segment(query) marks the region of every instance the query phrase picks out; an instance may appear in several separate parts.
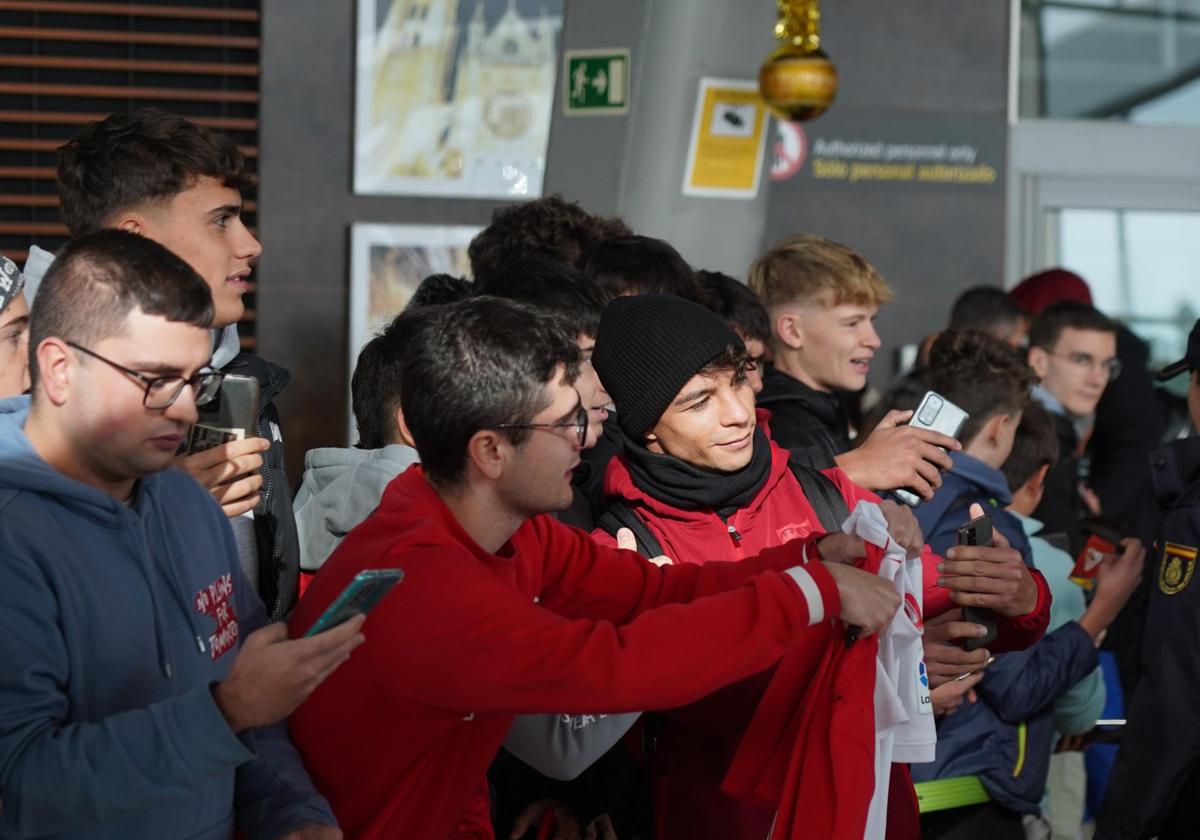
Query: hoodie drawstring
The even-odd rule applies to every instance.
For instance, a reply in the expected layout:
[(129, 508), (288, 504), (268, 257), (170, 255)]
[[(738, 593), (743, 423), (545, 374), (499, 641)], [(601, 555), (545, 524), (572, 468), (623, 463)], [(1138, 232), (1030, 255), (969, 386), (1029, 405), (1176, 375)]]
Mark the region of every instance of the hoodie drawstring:
[[(158, 588), (154, 582), (154, 559), (151, 553), (147, 535), (143, 531), (144, 549), (142, 556), (144, 570), (150, 583), (151, 597), (155, 627), (155, 633), (161, 671), (166, 679), (173, 679), (173, 668), (165, 635), (165, 624), (159, 600)], [(165, 562), (157, 564), (165, 568), (169, 581), (172, 594), (186, 616), (198, 649), (202, 653), (207, 650), (190, 601), (184, 594), (173, 562), (169, 556)], [(160, 540), (164, 550), (169, 550), (170, 542), (167, 532), (165, 518), (150, 487), (143, 485), (142, 489), (152, 509), (151, 513), (157, 521)]]

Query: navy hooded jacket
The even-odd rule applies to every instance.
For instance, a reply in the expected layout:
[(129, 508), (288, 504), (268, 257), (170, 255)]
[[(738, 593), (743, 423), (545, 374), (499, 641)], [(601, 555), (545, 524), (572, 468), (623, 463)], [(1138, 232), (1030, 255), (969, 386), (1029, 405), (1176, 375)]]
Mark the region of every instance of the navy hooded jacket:
[[(994, 802), (1023, 814), (1039, 814), (1053, 746), (1055, 700), (1098, 667), (1098, 656), (1089, 634), (1076, 622), (1068, 622), (1025, 650), (998, 655), (976, 688), (979, 700), (939, 720), (936, 762), (911, 766), (914, 782), (978, 775)], [(979, 502), (1012, 547), (1021, 552), (1027, 564), (1032, 566), (1029, 542), (1019, 518), (1005, 509), (1013, 500), (1002, 472), (963, 452), (952, 452), (953, 467), (943, 477), (943, 484), (931, 499), (914, 510), (930, 546), (941, 555), (956, 542), (956, 529), (968, 521), (970, 503)]]
[(34, 451), (23, 431), (29, 400), (22, 398), (0, 402), (0, 719), (0, 838), (231, 838), (236, 826), (250, 837), (271, 840), (309, 823), (335, 824), (327, 803), (315, 791), (282, 725), (233, 734), (217, 707), (209, 686), (227, 676), (242, 639), (265, 624), (265, 609), (241, 574), (231, 528), (211, 496), (189, 477), (174, 468), (141, 479), (129, 505), (52, 469)]

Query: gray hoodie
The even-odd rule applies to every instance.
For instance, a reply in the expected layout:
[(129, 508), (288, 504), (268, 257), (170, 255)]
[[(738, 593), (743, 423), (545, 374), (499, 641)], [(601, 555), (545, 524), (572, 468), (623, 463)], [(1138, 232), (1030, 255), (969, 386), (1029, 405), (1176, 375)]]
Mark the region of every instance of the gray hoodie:
[(415, 449), (401, 444), (393, 444), (383, 448), (371, 450), (329, 447), (310, 450), (305, 454), (305, 470), (301, 487), (294, 500), (293, 506), (298, 528), (302, 569), (311, 572), (319, 569), (348, 533), (376, 509), (387, 483), (420, 459)]

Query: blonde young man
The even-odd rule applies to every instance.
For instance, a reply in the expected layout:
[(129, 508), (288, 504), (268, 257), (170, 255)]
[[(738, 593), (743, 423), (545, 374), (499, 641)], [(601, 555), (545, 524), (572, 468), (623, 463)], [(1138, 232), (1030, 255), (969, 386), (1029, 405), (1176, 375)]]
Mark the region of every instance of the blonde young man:
[(821, 470), (838, 465), (856, 484), (877, 491), (907, 487), (928, 499), (941, 483), (940, 473), (952, 465), (944, 449), (961, 449), (953, 438), (904, 425), (912, 412), (891, 411), (862, 443), (852, 450), (846, 398), (865, 387), (872, 360), (882, 343), (874, 324), (879, 307), (894, 300), (892, 289), (868, 261), (848, 247), (818, 236), (799, 233), (780, 242), (751, 265), (747, 282), (770, 313), (774, 366), (767, 368), (758, 404), (772, 412), (771, 426), (775, 440), (801, 462)]

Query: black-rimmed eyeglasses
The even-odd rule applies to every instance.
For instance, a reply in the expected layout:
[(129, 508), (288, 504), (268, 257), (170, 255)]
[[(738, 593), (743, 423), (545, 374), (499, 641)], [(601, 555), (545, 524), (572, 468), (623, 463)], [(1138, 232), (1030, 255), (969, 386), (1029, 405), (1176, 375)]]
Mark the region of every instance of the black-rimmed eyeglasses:
[(100, 361), (136, 379), (144, 388), (144, 407), (154, 410), (162, 410), (168, 408), (177, 400), (185, 385), (190, 385), (193, 389), (195, 405), (199, 406), (210, 402), (218, 393), (225, 374), (218, 371), (201, 371), (190, 377), (174, 376), (152, 377), (126, 367), (74, 342), (66, 341), (67, 345)]
[(490, 428), (498, 430), (507, 429), (545, 429), (574, 428), (578, 437), (578, 441), (581, 448), (585, 445), (588, 427), (588, 410), (581, 405), (577, 409), (573, 420), (550, 423), (512, 423), (498, 424)]

